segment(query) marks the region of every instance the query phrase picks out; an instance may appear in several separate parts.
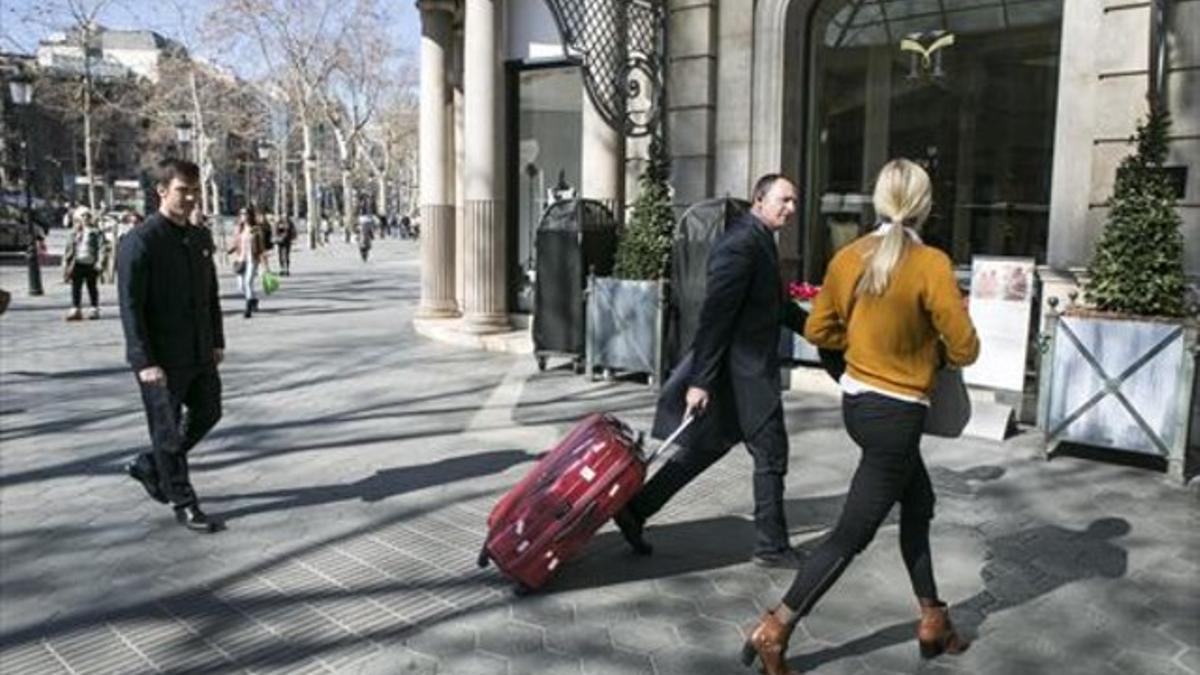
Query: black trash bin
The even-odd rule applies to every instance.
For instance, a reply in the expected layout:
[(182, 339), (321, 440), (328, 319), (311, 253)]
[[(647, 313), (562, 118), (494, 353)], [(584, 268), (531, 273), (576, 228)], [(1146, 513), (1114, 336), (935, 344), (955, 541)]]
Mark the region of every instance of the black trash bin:
[(684, 212), (677, 225), (673, 244), (671, 278), (672, 299), (668, 321), (667, 353), (666, 358), (668, 370), (678, 363), (690, 348), (698, 327), (699, 317), (705, 294), (707, 265), (710, 252), (716, 240), (725, 230), (729, 223), (750, 209), (749, 201), (724, 196), (695, 203)]
[(542, 217), (536, 236), (536, 275), (534, 289), (533, 344), (539, 369), (544, 370), (549, 356), (566, 357), (573, 360), (577, 371), (582, 371), (585, 346), (585, 290), (589, 268), (599, 275), (609, 275), (613, 268), (617, 238), (617, 225), (610, 210), (602, 202), (585, 199), (572, 199), (557, 202), (548, 207)]

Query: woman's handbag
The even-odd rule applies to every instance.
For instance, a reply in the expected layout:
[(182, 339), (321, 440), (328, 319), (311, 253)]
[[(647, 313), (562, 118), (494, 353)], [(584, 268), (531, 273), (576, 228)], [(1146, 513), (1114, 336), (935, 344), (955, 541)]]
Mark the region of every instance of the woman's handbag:
[(245, 260), (238, 260), (233, 263), (233, 271), (235, 275), (240, 276), (244, 274), (246, 266)]
[(936, 371), (934, 387), (930, 395), (930, 403), (924, 426), (925, 434), (949, 438), (956, 438), (961, 436), (972, 415), (971, 401), (963, 377), (961, 369), (945, 366)]
[(267, 271), (262, 274), (262, 286), (265, 294), (270, 295), (276, 292), (280, 286), (280, 281), (278, 276), (270, 271)]

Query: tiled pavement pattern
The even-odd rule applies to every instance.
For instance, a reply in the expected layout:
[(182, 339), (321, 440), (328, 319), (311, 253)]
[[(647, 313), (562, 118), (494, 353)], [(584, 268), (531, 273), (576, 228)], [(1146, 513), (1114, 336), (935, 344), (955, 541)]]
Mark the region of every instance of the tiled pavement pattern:
[[(535, 372), (531, 359), (464, 352), (417, 339), (408, 325), (417, 294), (416, 244), (383, 241), (365, 266), (349, 247), (296, 254), (295, 273), (254, 319), (245, 322), (228, 303), (229, 360), (223, 368), (226, 417), (193, 457), (195, 481), (210, 511), (229, 517), (229, 531), (211, 537), (187, 534), (120, 472), (120, 464), (145, 443), (145, 427), (132, 378), (123, 366), (111, 287), (104, 287), (106, 318), (72, 325), (60, 321), (68, 292), (47, 273), (48, 298), (28, 302), (21, 267), (0, 266), (0, 286), (17, 291), (17, 301), (0, 322), (0, 673), (92, 673), (555, 673), (738, 673), (737, 648), (756, 615), (779, 598), (792, 576), (747, 565), (751, 539), (748, 455), (738, 449), (673, 502), (649, 531), (657, 553), (649, 559), (633, 558), (610, 529), (543, 594), (517, 599), (493, 570), (474, 566), (487, 510), (539, 452), (585, 412), (611, 409), (644, 429), (653, 395), (635, 383), (589, 383), (565, 371)], [(912, 641), (915, 611), (891, 522), (796, 634), (792, 666), (813, 673), (1001, 673), (1200, 674), (1200, 490), (1176, 486), (1155, 472), (1070, 457), (1041, 461), (1034, 433), (1004, 443), (928, 441), (925, 452), (940, 499), (933, 534), (939, 582), (957, 620), (977, 641), (968, 654), (921, 663)], [(835, 520), (855, 457), (834, 399), (788, 394), (792, 450), (788, 512), (797, 543), (807, 549)]]

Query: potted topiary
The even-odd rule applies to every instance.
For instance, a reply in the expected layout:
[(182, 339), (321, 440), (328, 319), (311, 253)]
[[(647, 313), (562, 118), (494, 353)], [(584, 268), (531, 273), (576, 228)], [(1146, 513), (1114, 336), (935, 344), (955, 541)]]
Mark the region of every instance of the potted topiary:
[(1116, 176), (1107, 222), (1082, 287), (1084, 302), (1064, 307), (1053, 297), (1042, 343), (1039, 422), (1045, 433), (1047, 458), (1062, 441), (1150, 455), (1163, 459), (1170, 472), (1186, 481), (1199, 467), (1185, 466), (1196, 377), (1197, 333), (1196, 308), (1188, 304), (1183, 264), (1183, 241), (1174, 190), (1163, 168), (1170, 118), (1163, 102), (1151, 97), (1148, 118), (1137, 127), (1137, 151), (1122, 161)]
[(664, 344), (664, 314), (667, 304), (665, 275), (669, 267), (674, 220), (669, 182), (669, 162), (661, 139), (655, 137), (651, 143), (649, 160), (639, 179), (639, 192), (631, 209), (628, 222), (619, 232), (612, 277), (591, 276), (588, 280), (586, 370), (590, 377), (598, 366), (609, 377), (615, 370), (649, 374), (651, 383), (661, 382)]

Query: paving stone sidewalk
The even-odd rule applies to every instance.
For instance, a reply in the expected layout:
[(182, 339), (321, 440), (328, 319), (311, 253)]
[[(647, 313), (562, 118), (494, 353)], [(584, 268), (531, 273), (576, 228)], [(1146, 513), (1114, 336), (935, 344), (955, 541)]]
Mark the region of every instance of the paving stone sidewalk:
[[(532, 358), (464, 351), (419, 339), (410, 326), (419, 291), (417, 243), (382, 240), (364, 265), (351, 245), (295, 253), (294, 274), (252, 320), (241, 319), (231, 275), (223, 274), (229, 354), (223, 369), (225, 418), (192, 455), (193, 479), (209, 510), (228, 518), (229, 530), (209, 537), (187, 533), (120, 471), (121, 464), (148, 442), (134, 379), (125, 366), (112, 286), (103, 286), (104, 316), (98, 321), (63, 323), (69, 292), (46, 270), (47, 297), (24, 298), (24, 268), (0, 265), (0, 287), (14, 291), (14, 304), (0, 320), (0, 673), (9, 674), (89, 673), (608, 674), (745, 673), (735, 658), (746, 629), (790, 584), (791, 573), (759, 570), (746, 562), (753, 539), (748, 455), (738, 448), (681, 494), (648, 529), (656, 555), (634, 558), (610, 527), (542, 594), (517, 598), (494, 570), (475, 567), (488, 509), (570, 425), (590, 411), (614, 411), (640, 429), (649, 425), (653, 393), (633, 382), (591, 383), (563, 368), (538, 374)], [(1006, 443), (928, 440), (924, 449), (939, 499), (932, 537), (941, 592), (975, 644), (965, 655), (921, 662), (913, 639), (916, 609), (900, 558), (894, 518), (801, 627), (791, 645), (792, 666), (807, 673), (1200, 674), (1200, 491), (1147, 470), (1070, 457), (1041, 460), (1036, 433), (1024, 433)], [(796, 543), (807, 551), (836, 520), (856, 457), (834, 398), (789, 393), (784, 399), (792, 438), (787, 512)]]

